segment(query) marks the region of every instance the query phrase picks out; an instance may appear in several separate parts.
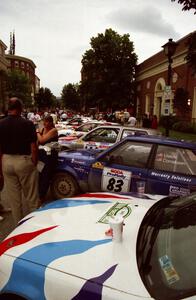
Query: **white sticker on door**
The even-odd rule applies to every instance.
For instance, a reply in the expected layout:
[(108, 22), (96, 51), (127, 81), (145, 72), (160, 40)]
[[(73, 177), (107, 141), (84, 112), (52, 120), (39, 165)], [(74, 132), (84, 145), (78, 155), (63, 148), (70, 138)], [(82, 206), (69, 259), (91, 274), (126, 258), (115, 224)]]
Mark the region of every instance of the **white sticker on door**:
[(132, 173), (130, 172), (118, 169), (110, 168), (104, 168), (102, 175), (102, 179), (101, 186), (102, 191), (120, 192), (129, 192), (130, 190), (130, 185), (131, 177)]

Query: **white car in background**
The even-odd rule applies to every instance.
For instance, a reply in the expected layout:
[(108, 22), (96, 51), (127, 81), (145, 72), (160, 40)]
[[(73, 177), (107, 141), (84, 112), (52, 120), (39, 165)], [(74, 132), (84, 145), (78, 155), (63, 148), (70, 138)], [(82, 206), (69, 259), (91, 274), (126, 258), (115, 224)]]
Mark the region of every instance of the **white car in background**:
[(84, 134), (90, 131), (98, 126), (103, 125), (117, 125), (117, 123), (108, 122), (104, 121), (92, 120), (94, 121), (88, 121), (84, 123), (76, 128), (73, 127), (67, 128), (62, 129), (58, 130), (58, 137), (61, 138), (59, 137), (71, 136), (70, 139), (73, 140), (80, 137)]
[[(126, 300), (157, 299), (161, 300), (196, 299), (196, 262), (195, 258), (196, 248), (196, 193), (185, 197), (164, 198), (160, 196), (143, 194), (129, 195), (106, 193), (93, 193), (81, 195), (77, 197), (58, 200), (47, 204), (24, 218), (17, 227), (0, 245), (0, 299), (43, 300)], [(118, 242), (111, 236), (112, 232), (109, 223), (119, 216), (124, 219), (124, 225), (122, 231), (122, 240)]]
[(113, 144), (118, 142), (123, 139), (129, 135), (161, 135), (161, 132), (155, 129), (143, 128), (132, 127), (128, 126), (124, 126), (117, 123), (107, 123), (97, 127), (84, 134), (80, 137), (75, 136), (70, 134), (70, 135), (62, 137), (59, 136), (58, 142), (61, 146), (63, 150), (88, 149), (92, 149), (98, 151), (102, 151), (112, 146)]
[(65, 121), (58, 121), (56, 125), (55, 126), (58, 130), (63, 129), (72, 128), (76, 128), (84, 123), (91, 121), (92, 121), (92, 119), (88, 117), (74, 117)]

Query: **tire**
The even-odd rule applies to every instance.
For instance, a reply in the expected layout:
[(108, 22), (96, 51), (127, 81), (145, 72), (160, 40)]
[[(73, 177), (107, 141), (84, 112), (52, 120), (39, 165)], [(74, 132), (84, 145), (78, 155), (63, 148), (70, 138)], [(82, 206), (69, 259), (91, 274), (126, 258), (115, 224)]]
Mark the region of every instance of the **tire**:
[(54, 199), (59, 199), (71, 197), (75, 195), (79, 192), (79, 187), (76, 181), (72, 176), (67, 173), (60, 172), (55, 174), (52, 180), (50, 188), (51, 192), (52, 195)]

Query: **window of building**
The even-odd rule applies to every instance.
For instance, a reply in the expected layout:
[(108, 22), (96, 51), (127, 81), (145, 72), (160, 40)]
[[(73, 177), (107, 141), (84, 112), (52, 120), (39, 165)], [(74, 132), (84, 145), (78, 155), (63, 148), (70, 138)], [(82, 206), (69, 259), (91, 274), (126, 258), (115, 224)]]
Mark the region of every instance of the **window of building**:
[(21, 62), (21, 68), (24, 68), (25, 66), (24, 62)]

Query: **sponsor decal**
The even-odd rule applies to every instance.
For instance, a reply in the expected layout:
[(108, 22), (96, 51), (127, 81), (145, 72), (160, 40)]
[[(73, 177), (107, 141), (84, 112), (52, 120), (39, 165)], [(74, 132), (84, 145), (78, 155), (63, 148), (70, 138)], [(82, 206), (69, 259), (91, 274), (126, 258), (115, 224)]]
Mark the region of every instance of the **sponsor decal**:
[(85, 144), (84, 143), (84, 148), (87, 149), (95, 149), (99, 148), (99, 143), (93, 142), (89, 142)]
[(118, 169), (110, 168), (104, 168), (102, 176), (101, 188), (103, 191), (118, 192), (129, 192), (130, 188), (130, 184), (131, 178), (132, 173), (130, 172)]
[(160, 265), (163, 271), (167, 281), (170, 285), (174, 283), (175, 283), (180, 280), (180, 278), (173, 266), (173, 265), (168, 255), (165, 255), (161, 257), (160, 256), (159, 261)]
[(96, 162), (92, 164), (92, 168), (94, 168), (103, 169), (104, 167), (104, 165), (100, 162)]
[(82, 161), (72, 158), (71, 161), (71, 163), (84, 165), (85, 163), (86, 162)]
[(110, 218), (118, 216), (120, 216), (124, 218), (127, 218), (131, 213), (131, 207), (126, 203), (121, 203), (117, 202), (109, 208), (105, 213), (98, 221), (98, 223), (110, 224), (109, 223)]
[(100, 144), (99, 147), (99, 149), (107, 149), (109, 146), (109, 144)]
[(167, 173), (163, 173), (155, 171), (151, 171), (151, 174), (150, 175), (155, 177), (164, 178), (168, 180), (172, 180), (180, 182), (189, 183), (193, 182), (192, 181), (191, 178), (179, 175), (172, 175)]
[(190, 194), (190, 189), (188, 189), (181, 187), (171, 185), (169, 188), (169, 195), (172, 196), (176, 196), (180, 195), (183, 196), (181, 195), (185, 196)]
[(76, 166), (72, 167), (75, 168), (73, 169), (81, 173), (85, 173), (88, 174), (88, 172), (84, 169), (81, 167), (74, 167)]

